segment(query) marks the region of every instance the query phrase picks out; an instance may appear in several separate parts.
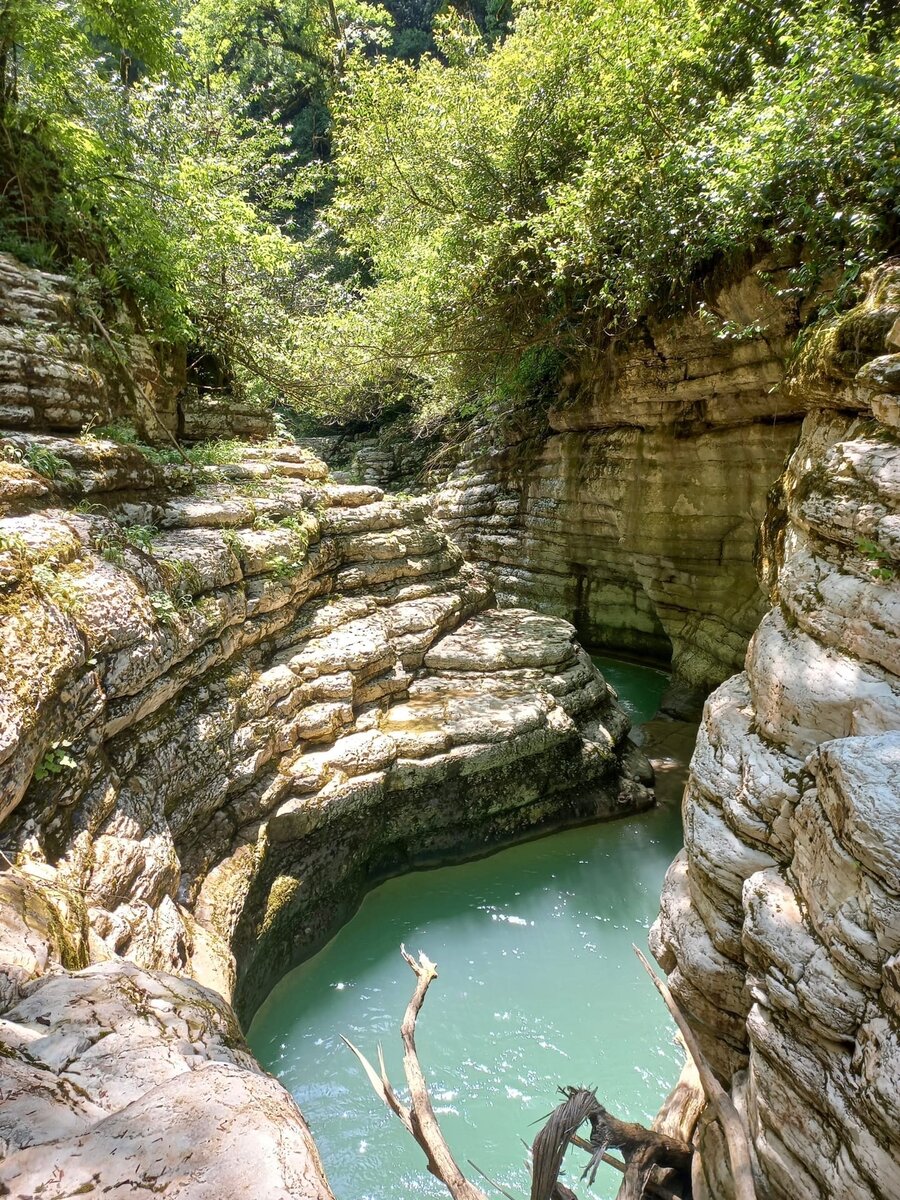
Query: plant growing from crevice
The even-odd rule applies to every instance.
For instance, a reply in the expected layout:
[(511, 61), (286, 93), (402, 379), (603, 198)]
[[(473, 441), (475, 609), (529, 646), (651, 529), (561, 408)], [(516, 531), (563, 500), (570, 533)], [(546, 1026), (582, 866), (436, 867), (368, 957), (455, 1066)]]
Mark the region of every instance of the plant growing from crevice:
[(857, 550), (871, 563), (870, 574), (873, 579), (882, 582), (888, 582), (894, 579), (896, 573), (891, 554), (879, 543), (869, 538), (860, 538), (857, 542)]
[(58, 478), (69, 469), (69, 464), (62, 458), (46, 447), (33, 443), (25, 451), (24, 460), (33, 471), (52, 481)]
[(84, 606), (84, 597), (71, 577), (71, 572), (62, 572), (60, 563), (55, 557), (33, 566), (31, 574), (31, 578), (34, 584), (44, 596), (59, 608), (71, 614), (77, 614)]
[(174, 625), (179, 616), (179, 608), (171, 594), (162, 590), (156, 590), (148, 594), (148, 599), (152, 610), (158, 622), (162, 625), (168, 627)]
[(26, 556), (28, 549), (28, 544), (22, 535), (17, 533), (9, 534), (0, 533), (0, 553), (8, 553), (18, 558)]
[(222, 540), (232, 554), (240, 560), (243, 553), (243, 547), (239, 533), (232, 529), (226, 529), (221, 532)]
[(64, 770), (74, 769), (77, 765), (77, 760), (71, 755), (72, 742), (68, 740), (53, 741), (35, 768), (34, 779), (39, 782), (59, 775)]
[(94, 547), (109, 564), (116, 566), (124, 565), (124, 556), (125, 542), (123, 532), (103, 529), (92, 533), (92, 543)]
[(123, 525), (124, 537), (128, 544), (136, 548), (149, 553), (152, 548), (153, 542), (160, 532), (156, 526), (137, 523)]
[(273, 555), (267, 562), (266, 567), (267, 571), (274, 580), (281, 581), (288, 579), (297, 573), (302, 568), (302, 563), (285, 555)]
[(289, 515), (282, 518), (277, 522), (279, 526), (293, 532), (300, 538), (304, 539), (304, 549), (308, 542), (310, 535), (316, 523), (312, 517), (306, 516), (297, 517)]
[(202, 578), (196, 566), (192, 563), (182, 559), (172, 558), (158, 559), (160, 565), (169, 577), (173, 586), (193, 592), (202, 590), (203, 584)]

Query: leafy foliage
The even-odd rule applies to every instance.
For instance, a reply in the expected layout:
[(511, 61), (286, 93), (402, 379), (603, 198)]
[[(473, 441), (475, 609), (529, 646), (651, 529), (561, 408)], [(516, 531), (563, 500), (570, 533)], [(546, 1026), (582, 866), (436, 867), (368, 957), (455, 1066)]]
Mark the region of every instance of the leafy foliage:
[(153, 543), (159, 532), (158, 527), (137, 523), (133, 523), (122, 526), (125, 539), (132, 547), (148, 552), (152, 549)]
[(114, 298), (126, 304), (133, 325), (160, 340), (203, 346), (252, 389), (287, 387), (280, 351), (300, 287), (300, 245), (279, 228), (278, 215), (291, 207), (294, 184), (277, 166), (284, 137), (279, 129), (247, 115), (239, 92), (240, 78), (216, 74), (201, 75), (175, 30), (176, 6), (168, 0), (131, 0), (113, 5), (95, 0), (21, 0), (5, 13), (0, 43), (0, 246), (41, 267), (64, 269), (80, 281), (79, 301), (97, 311)]
[(870, 573), (872, 578), (881, 582), (890, 582), (895, 578), (895, 572), (891, 554), (879, 543), (871, 539), (862, 538), (857, 541), (857, 551), (864, 556), (870, 564)]
[(479, 0), (464, 14), (426, 0), (163, 0), (20, 0), (4, 7), (0, 36), (0, 245), (41, 266), (65, 269), (79, 280), (79, 303), (97, 312), (115, 298), (131, 314), (116, 336), (141, 328), (155, 339), (191, 345), (250, 399), (283, 398), (314, 416), (367, 415), (385, 406), (411, 405), (426, 419), (479, 413), (494, 417), (551, 397), (565, 363), (604, 336), (626, 336), (646, 315), (684, 307), (709, 269), (767, 248), (793, 258), (796, 288), (808, 294), (825, 282), (836, 293), (897, 242), (900, 186), (900, 75), (895, 16), (887, 0), (559, 0)]
[(327, 217), (352, 252), (367, 262), (374, 285), (347, 303), (304, 320), (305, 369), (327, 408), (336, 389), (362, 407), (388, 385), (417, 395), (426, 412), (466, 408), (476, 396), (496, 410), (529, 387), (516, 377), (541, 352), (576, 353), (602, 333), (622, 334), (648, 313), (683, 306), (694, 281), (712, 266), (766, 246), (798, 253), (797, 287), (808, 291), (829, 275), (849, 279), (897, 240), (900, 187), (900, 65), (894, 27), (876, 9), (836, 0), (765, 6), (745, 0), (534, 0), (520, 9), (512, 35), (492, 49), (472, 22), (450, 15), (440, 25), (439, 55), (427, 55), (416, 65), (355, 55), (337, 113), (335, 156), (338, 187)]
[(169, 627), (175, 624), (179, 616), (178, 606), (173, 598), (167, 591), (157, 590), (148, 594), (149, 604), (156, 618), (161, 625)]
[(54, 741), (34, 769), (34, 779), (39, 782), (58, 775), (65, 769), (74, 769), (77, 765), (77, 760), (71, 755), (72, 742), (67, 740)]
[(30, 443), (24, 457), (25, 461), (32, 470), (48, 479), (52, 480), (57, 478), (66, 471), (68, 465), (65, 460), (47, 448), (37, 443)]

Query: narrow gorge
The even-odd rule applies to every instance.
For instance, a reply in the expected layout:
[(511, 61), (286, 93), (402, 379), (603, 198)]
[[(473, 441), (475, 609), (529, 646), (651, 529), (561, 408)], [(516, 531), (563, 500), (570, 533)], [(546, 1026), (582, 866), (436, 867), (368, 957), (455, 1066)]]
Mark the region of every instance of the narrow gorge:
[[(4, 1027), (3, 1183), (15, 1195), (116, 1189), (137, 1176), (147, 1192), (258, 1186), (286, 1195), (328, 1195), (314, 1147), (290, 1097), (251, 1062), (228, 1001), (245, 1021), (288, 965), (323, 943), (377, 879), (440, 859), (463, 857), (545, 827), (639, 810), (652, 802), (647, 761), (627, 739), (629, 721), (565, 622), (522, 609), (497, 610), (489, 587), (440, 530), (423, 499), (392, 500), (376, 488), (329, 483), (323, 463), (292, 446), (243, 447), (223, 465), (164, 464), (159, 453), (92, 435), (64, 437), (29, 430), (87, 419), (95, 374), (66, 319), (66, 283), (6, 263), (8, 416), (23, 431), (6, 433), (3, 444), (3, 679)], [(162, 1153), (143, 1137), (148, 1119), (181, 1134)]]
[[(144, 411), (77, 329), (68, 282), (3, 259), (2, 615), (3, 1087), (1, 1182), (11, 1196), (103, 1194), (330, 1196), (314, 1140), (289, 1094), (253, 1061), (239, 1031), (286, 969), (321, 947), (379, 879), (438, 862), (470, 857), (543, 829), (632, 813), (652, 805), (652, 770), (628, 735), (629, 719), (575, 637), (664, 658), (671, 645), (676, 702), (709, 688), (739, 663), (754, 622), (745, 665), (707, 699), (684, 800), (685, 845), (668, 874), (650, 944), (708, 1059), (734, 1096), (751, 1139), (758, 1196), (890, 1199), (898, 1195), (900, 860), (897, 852), (900, 683), (896, 578), (900, 456), (900, 272), (889, 264), (873, 273), (861, 306), (819, 328), (785, 378), (785, 313), (752, 340), (713, 341), (702, 314), (657, 328), (612, 374), (573, 386), (576, 398), (553, 411), (549, 436), (460, 464), (436, 497), (394, 497), (371, 485), (332, 481), (323, 461), (291, 442), (200, 443), (181, 460), (149, 426), (185, 427), (170, 376), (146, 377)], [(701, 1114), (694, 1136), (694, 1197), (730, 1198), (728, 1157), (718, 1125)], [(717, 311), (734, 323), (760, 311), (762, 290), (751, 276), (716, 297)], [(750, 583), (756, 569), (769, 592), (769, 609)], [(191, 420), (220, 422), (195, 399)], [(623, 425), (643, 403), (647, 425)]]
[(16, 1200), (614, 1200), (900, 1200), (900, 6), (886, 0), (10, 0), (0, 4), (0, 1196)]

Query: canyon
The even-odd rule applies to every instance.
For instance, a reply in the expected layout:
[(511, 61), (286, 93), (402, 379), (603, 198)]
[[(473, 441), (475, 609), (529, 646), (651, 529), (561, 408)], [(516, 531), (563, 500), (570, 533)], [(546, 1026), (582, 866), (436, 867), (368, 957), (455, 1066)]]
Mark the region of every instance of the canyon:
[(65, 323), (65, 282), (23, 271), (18, 282), (7, 363), (26, 382), (27, 412), (0, 444), (3, 717), (0, 762), (4, 852), (3, 963), (3, 1185), (15, 1195), (111, 1192), (238, 1195), (249, 1185), (272, 1195), (330, 1195), (310, 1134), (288, 1093), (251, 1061), (229, 1000), (244, 1021), (290, 964), (323, 943), (377, 879), (449, 856), (472, 854), (543, 827), (634, 811), (652, 803), (649, 767), (627, 737), (629, 721), (565, 621), (523, 610), (497, 610), (489, 587), (435, 523), (424, 500), (387, 498), (378, 488), (330, 483), (324, 463), (290, 445), (243, 446), (220, 464), (174, 462), (140, 442), (30, 432), (53, 402), (81, 417), (87, 344), (79, 349), (68, 325), (64, 357), (48, 314)]
[[(220, 409), (178, 403), (179, 371), (136, 346), (124, 381), (80, 325), (70, 284), (2, 257), (0, 328), (0, 821), (0, 944), (1, 1183), (12, 1195), (330, 1196), (314, 1142), (290, 1095), (254, 1063), (239, 1032), (279, 976), (325, 941), (378, 879), (574, 821), (625, 815), (652, 804), (650, 773), (611, 691), (578, 641), (672, 660), (671, 709), (690, 712), (708, 692), (684, 801), (685, 847), (668, 874), (650, 944), (712, 1065), (735, 1099), (751, 1139), (759, 1200), (897, 1200), (900, 1076), (900, 654), (900, 268), (890, 263), (872, 273), (858, 307), (821, 323), (792, 351), (804, 314), (784, 288), (784, 268), (766, 262), (719, 286), (689, 314), (650, 324), (626, 346), (586, 356), (542, 427), (496, 448), (467, 448), (434, 497), (391, 495), (368, 482), (337, 482), (309, 449), (272, 440), (181, 460), (160, 435), (265, 434), (265, 420), (247, 410), (231, 430)], [(728, 1158), (717, 1123), (702, 1115), (695, 1128), (694, 1196), (731, 1200)], [(111, 436), (127, 418), (135, 436)]]
[(581, 356), (543, 422), (532, 421), (496, 449), (474, 437), (462, 447), (462, 458), (436, 496), (439, 514), (470, 560), (480, 566), (504, 604), (531, 604), (573, 620), (583, 641), (672, 661), (672, 708), (697, 709), (709, 690), (742, 666), (748, 639), (766, 609), (754, 562), (758, 531), (767, 511), (768, 494), (800, 436), (804, 401), (780, 383), (801, 316), (784, 268), (764, 260), (745, 274), (709, 290), (708, 299), (683, 316), (646, 323), (635, 336)]
[[(859, 305), (806, 331), (798, 349), (786, 352), (800, 314), (773, 297), (768, 266), (723, 287), (693, 314), (656, 326), (601, 367), (590, 357), (549, 416), (549, 429), (509, 446), (465, 454), (438, 495), (438, 512), (505, 603), (533, 603), (573, 620), (581, 636), (595, 643), (671, 650), (674, 680), (667, 703), (678, 711), (709, 691), (683, 802), (685, 847), (668, 874), (650, 944), (709, 1061), (738, 1103), (751, 1138), (758, 1195), (785, 1200), (900, 1196), (897, 1136), (900, 1081), (897, 980), (900, 945), (900, 868), (895, 841), (900, 820), (900, 616), (897, 580), (900, 461), (900, 269), (890, 263), (871, 274)], [(711, 1200), (734, 1195), (720, 1126), (707, 1118), (696, 1131), (694, 1196)]]

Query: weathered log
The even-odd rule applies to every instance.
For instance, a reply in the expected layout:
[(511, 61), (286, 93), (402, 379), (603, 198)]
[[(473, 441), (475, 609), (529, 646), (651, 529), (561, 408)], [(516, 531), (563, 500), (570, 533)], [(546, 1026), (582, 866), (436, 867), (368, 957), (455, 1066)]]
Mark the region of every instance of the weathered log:
[[(607, 1161), (624, 1170), (622, 1197), (638, 1200), (646, 1193), (672, 1200), (680, 1193), (672, 1188), (654, 1184), (650, 1177), (654, 1167), (671, 1168), (680, 1182), (688, 1183), (693, 1149), (687, 1143), (632, 1122), (620, 1121), (600, 1104), (593, 1090), (571, 1088), (561, 1089), (566, 1099), (552, 1114), (534, 1141), (532, 1149), (532, 1177), (531, 1200), (552, 1200), (557, 1189), (558, 1175), (564, 1155), (570, 1142), (590, 1150), (591, 1159), (583, 1174), (593, 1183), (600, 1161)], [(586, 1121), (590, 1121), (592, 1130), (589, 1143), (578, 1137), (577, 1130)], [(621, 1165), (605, 1153), (609, 1148), (621, 1150), (625, 1162)]]

